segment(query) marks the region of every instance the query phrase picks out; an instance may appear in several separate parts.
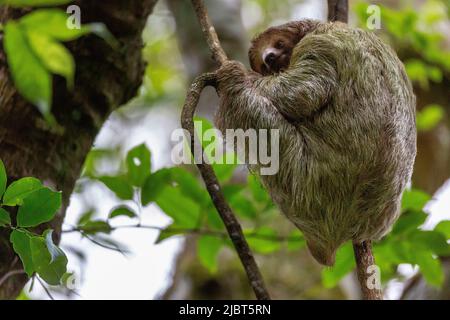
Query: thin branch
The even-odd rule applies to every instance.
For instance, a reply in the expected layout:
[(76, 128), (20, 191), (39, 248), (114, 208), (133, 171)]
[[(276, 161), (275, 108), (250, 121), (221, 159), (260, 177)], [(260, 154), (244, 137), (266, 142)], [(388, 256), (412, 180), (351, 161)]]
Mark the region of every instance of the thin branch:
[(338, 21), (346, 23), (348, 22), (348, 0), (328, 0), (328, 21)]
[(227, 56), (221, 45), (214, 27), (211, 22), (207, 13), (207, 11), (202, 0), (192, 0), (192, 3), (199, 22), (201, 26), (202, 31), (204, 34), (209, 47), (212, 53), (213, 59), (221, 65), (228, 60)]
[[(135, 224), (133, 225), (123, 225), (119, 226), (111, 227), (111, 231), (134, 228), (137, 229), (149, 229), (158, 231), (163, 232), (171, 233), (188, 234), (207, 235), (222, 238), (228, 238), (228, 233), (218, 230), (214, 230), (202, 228), (188, 228), (166, 227), (155, 226), (149, 225)], [(263, 240), (275, 242), (300, 242), (305, 240), (302, 237), (298, 236), (290, 236), (261, 234), (256, 231), (253, 231), (246, 234), (246, 238), (250, 238)], [(78, 232), (83, 234), (83, 230), (74, 226), (73, 228), (64, 230), (63, 229), (62, 233), (71, 233)]]
[(0, 287), (11, 277), (15, 275), (22, 274), (26, 273), (25, 272), (25, 271), (21, 269), (19, 270), (13, 270), (6, 273), (0, 280)]
[[(268, 300), (270, 297), (264, 283), (262, 276), (247, 242), (240, 225), (234, 214), (226, 201), (217, 178), (211, 166), (200, 159), (195, 159), (196, 163), (205, 183), (208, 192), (224, 224), (243, 265), (258, 300)], [(202, 90), (208, 85), (215, 85), (216, 79), (215, 74), (207, 73), (196, 78), (188, 91), (185, 103), (182, 110), (181, 121), (182, 127), (189, 132), (191, 141), (190, 140), (191, 151), (196, 158), (200, 154), (195, 150), (201, 150), (201, 155), (203, 155), (203, 150), (196, 137), (193, 118)], [(199, 1), (192, 0), (194, 3)]]
[(361, 289), (362, 295), (364, 300), (382, 300), (383, 298), (381, 290), (376, 288), (376, 286), (372, 289), (369, 288), (369, 282), (370, 282), (368, 270), (369, 267), (375, 265), (375, 260), (372, 253), (371, 247), (371, 241), (365, 241), (361, 243), (353, 242), (353, 247), (357, 268), (357, 274)]
[(90, 241), (94, 244), (105, 249), (112, 250), (110, 251), (115, 251), (120, 253), (124, 256), (126, 256), (126, 252), (117, 247), (109, 246), (98, 241), (91, 237), (87, 234), (81, 230), (76, 230), (76, 231), (81, 233), (86, 239)]
[(54, 298), (46, 286), (38, 276), (36, 276), (36, 278), (48, 296), (51, 300), (55, 300)]

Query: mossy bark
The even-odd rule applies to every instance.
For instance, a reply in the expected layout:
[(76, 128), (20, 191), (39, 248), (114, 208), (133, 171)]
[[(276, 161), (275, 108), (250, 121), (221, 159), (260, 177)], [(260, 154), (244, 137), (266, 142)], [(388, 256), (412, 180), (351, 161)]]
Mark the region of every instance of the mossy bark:
[[(63, 208), (51, 224), (58, 242), (65, 210), (68, 205), (70, 196), (85, 159), (99, 130), (111, 112), (134, 96), (141, 83), (144, 67), (141, 57), (142, 42), (141, 34), (149, 14), (158, 0), (109, 0), (107, 4), (101, 1), (79, 0), (74, 3), (81, 7), (82, 22), (104, 22), (121, 44), (115, 50), (98, 37), (91, 35), (70, 43), (69, 47), (76, 60), (76, 79), (74, 91), (68, 92), (65, 83), (61, 78), (54, 78), (53, 112), (58, 122), (65, 129), (62, 134), (52, 132), (42, 119), (36, 108), (25, 101), (16, 90), (9, 73), (3, 48), (0, 43), (0, 157), (7, 167), (9, 183), (16, 179), (26, 176), (33, 176), (42, 180), (48, 185), (63, 192)], [(21, 263), (12, 250), (9, 240), (9, 231), (0, 229), (0, 278), (12, 270), (21, 269)], [(0, 288), (0, 299), (12, 299), (18, 295), (27, 279), (24, 275), (13, 275)], [(25, 11), (2, 6), (0, 10), (0, 23), (5, 23), (9, 20), (21, 16)]]

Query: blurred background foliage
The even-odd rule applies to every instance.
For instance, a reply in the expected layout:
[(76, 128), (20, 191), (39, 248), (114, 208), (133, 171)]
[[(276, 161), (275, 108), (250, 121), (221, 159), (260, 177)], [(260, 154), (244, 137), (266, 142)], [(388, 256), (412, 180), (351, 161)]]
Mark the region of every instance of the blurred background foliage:
[[(144, 56), (148, 64), (140, 94), (127, 105), (114, 113), (87, 159), (74, 196), (79, 203), (79, 219), (66, 223), (66, 232), (78, 232), (85, 239), (109, 249), (124, 252), (129, 249), (114, 238), (114, 231), (123, 228), (146, 228), (158, 231), (157, 245), (171, 237), (184, 237), (183, 248), (176, 259), (171, 284), (159, 294), (159, 298), (252, 298), (246, 279), (221, 223), (194, 166), (172, 166), (170, 159), (170, 131), (178, 126), (179, 112), (188, 86), (193, 77), (214, 67), (189, 3), (175, 0), (161, 1), (150, 18), (143, 36), (145, 41)], [(402, 215), (389, 235), (375, 244), (374, 253), (386, 288), (402, 284), (392, 298), (449, 298), (450, 221), (436, 221), (430, 225), (427, 203), (448, 178), (450, 171), (450, 85), (450, 31), (449, 0), (401, 1), (351, 1), (350, 24), (366, 29), (368, 4), (380, 5), (382, 28), (374, 31), (394, 48), (403, 62), (414, 85), (418, 103), (417, 123), (420, 131), (418, 145), (419, 151), (411, 190), (405, 193), (402, 203)], [(251, 247), (255, 252), (273, 297), (289, 299), (314, 298), (358, 298), (359, 294), (353, 272), (355, 266), (351, 244), (346, 244), (339, 249), (334, 268), (324, 268), (317, 265), (307, 253), (302, 235), (281, 216), (255, 176), (248, 174), (242, 166), (216, 164), (214, 168), (229, 202), (243, 225)], [(251, 36), (271, 25), (311, 15), (324, 19), (326, 7), (324, 1), (268, 0), (239, 0), (217, 1), (206, 1), (213, 21), (226, 50), (231, 56), (248, 64), (246, 53)], [(203, 129), (209, 128), (218, 100), (213, 92), (204, 92), (201, 102), (200, 111)], [(172, 221), (162, 226), (142, 222), (147, 207), (156, 205)], [(92, 196), (93, 187), (115, 200), (108, 210)], [(132, 174), (134, 161), (145, 162), (152, 172), (138, 170)], [(421, 283), (420, 293), (410, 294)], [(75, 250), (82, 263), (83, 252)]]

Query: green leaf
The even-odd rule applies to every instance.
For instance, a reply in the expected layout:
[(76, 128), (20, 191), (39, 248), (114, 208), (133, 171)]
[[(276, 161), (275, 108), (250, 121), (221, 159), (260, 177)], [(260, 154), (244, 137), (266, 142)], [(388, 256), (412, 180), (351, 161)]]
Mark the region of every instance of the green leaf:
[(222, 191), (225, 197), (228, 201), (245, 190), (245, 186), (241, 184), (227, 184), (222, 187)]
[(211, 202), (211, 205), (206, 208), (206, 212), (208, 225), (214, 228), (215, 229), (224, 229), (224, 224), (221, 218), (214, 205)]
[(245, 197), (242, 193), (238, 193), (238, 194), (233, 195), (229, 200), (230, 205), (236, 213), (238, 216), (243, 217), (250, 219), (254, 219), (256, 217), (257, 213), (256, 209), (251, 201)]
[(166, 187), (170, 185), (171, 177), (171, 173), (170, 169), (164, 168), (153, 173), (147, 177), (141, 190), (141, 203), (145, 206), (151, 202), (155, 201), (161, 191)]
[(59, 5), (66, 4), (74, 0), (0, 0), (0, 4), (20, 7), (27, 6), (33, 6), (37, 7), (38, 6)]
[(419, 265), (420, 271), (423, 275), (426, 281), (430, 284), (437, 287), (441, 286), (444, 280), (444, 274), (440, 260), (436, 258), (434, 258), (432, 254), (428, 252), (417, 250), (414, 254), (416, 258), (417, 264)]
[(5, 227), (3, 226), (11, 225), (11, 221), (10, 216), (8, 212), (2, 208), (0, 208), (0, 227)]
[(204, 185), (200, 185), (198, 178), (191, 172), (185, 169), (178, 167), (171, 168), (171, 173), (173, 181), (178, 185), (181, 190), (183, 194), (189, 197), (200, 204), (204, 204), (209, 203), (210, 199), (208, 194)]
[(41, 9), (32, 12), (20, 19), (20, 25), (27, 29), (54, 39), (62, 41), (72, 41), (90, 32), (89, 27), (83, 26), (79, 29), (75, 28), (72, 29), (67, 27), (67, 22), (69, 17), (67, 13), (58, 9)]
[(109, 234), (112, 230), (111, 226), (106, 221), (98, 220), (92, 220), (94, 221), (89, 221), (82, 225), (77, 227), (84, 233), (87, 234), (91, 234), (102, 233)]
[(7, 178), (6, 170), (4, 165), (1, 159), (0, 162), (0, 198), (4, 193), (6, 188)]
[(5, 27), (4, 41), (5, 49), (7, 55), (9, 67), (16, 87), (21, 95), (30, 102), (34, 104), (45, 117), (49, 118), (52, 98), (52, 81), (51, 76), (39, 59), (33, 53), (23, 29), (16, 23), (16, 22), (10, 21)]
[(223, 240), (218, 237), (211, 236), (207, 235), (202, 235), (204, 236), (199, 237), (197, 241), (197, 252), (199, 259), (203, 266), (204, 266), (212, 273), (216, 273), (218, 268), (217, 259), (220, 250), (223, 244)]
[(407, 190), (403, 193), (402, 202), (402, 209), (405, 210), (422, 210), (423, 208), (426, 204), (431, 198), (431, 196), (426, 193), (419, 190), (413, 189), (411, 190)]
[(293, 230), (289, 235), (288, 239), (288, 243), (287, 247), (289, 251), (293, 251), (298, 250), (302, 248), (306, 245), (306, 242), (304, 238), (302, 233), (298, 230)]
[(146, 179), (151, 173), (151, 157), (150, 152), (144, 143), (135, 147), (129, 151), (126, 157), (127, 170), (128, 179), (134, 186), (141, 187), (144, 183)]
[(259, 178), (253, 174), (249, 174), (248, 177), (248, 186), (249, 186), (253, 196), (256, 201), (265, 203), (271, 201), (269, 196), (267, 192), (262, 186)]
[[(198, 138), (203, 137), (206, 131), (214, 129), (214, 127), (210, 121), (208, 119), (200, 117), (195, 116), (194, 118), (195, 124), (195, 132)], [(216, 143), (217, 142), (215, 134), (210, 141), (206, 141), (208, 140), (202, 138), (202, 147), (205, 148), (210, 144), (212, 143)]]
[(119, 241), (117, 241), (108, 235), (105, 235), (101, 233), (96, 233), (98, 234), (94, 234), (90, 235), (90, 239), (94, 241), (98, 244), (104, 246), (105, 246), (119, 252), (124, 255), (131, 252), (130, 251), (126, 245), (125, 245)]
[(262, 227), (255, 231), (247, 230), (243, 231), (247, 238), (250, 247), (256, 252), (263, 254), (267, 254), (271, 253), (280, 249), (281, 245), (277, 238), (277, 233), (272, 228), (266, 227)]
[(233, 175), (234, 172), (237, 167), (237, 164), (221, 164), (213, 163), (212, 166), (215, 173), (219, 181), (219, 182), (224, 183), (230, 180)]
[(433, 253), (440, 256), (450, 256), (450, 246), (447, 242), (446, 237), (442, 233), (435, 231), (428, 231), (416, 230), (416, 231), (408, 235), (408, 240), (412, 242), (415, 247), (421, 247), (428, 250)]
[(99, 181), (103, 182), (108, 188), (116, 194), (116, 196), (123, 200), (132, 200), (133, 198), (133, 189), (132, 185), (128, 182), (126, 178), (122, 176), (103, 176), (99, 178)]
[(159, 244), (164, 241), (174, 236), (184, 235), (184, 232), (181, 231), (182, 228), (179, 227), (174, 223), (170, 225), (163, 230), (161, 230), (159, 235), (155, 242), (155, 244)]
[(121, 205), (112, 209), (109, 215), (108, 219), (111, 219), (115, 217), (122, 216), (126, 216), (132, 218), (137, 216), (133, 209), (125, 205)]
[(434, 231), (439, 232), (445, 236), (447, 238), (445, 239), (450, 239), (450, 221), (446, 220), (448, 221), (441, 221), (434, 229)]
[(30, 177), (26, 177), (15, 181), (8, 187), (4, 195), (3, 200), (3, 205), (11, 206), (22, 205), (25, 198), (33, 192), (39, 189), (43, 188), (42, 182), (36, 178)]
[(436, 127), (439, 122), (445, 117), (445, 112), (441, 105), (432, 104), (425, 107), (417, 114), (417, 129), (423, 131), (427, 131), (432, 129)]
[(42, 188), (28, 195), (24, 200), (24, 204), (19, 208), (17, 216), (17, 225), (23, 227), (32, 227), (52, 220), (61, 206), (62, 200), (61, 192), (55, 192), (47, 188)]
[(408, 211), (403, 213), (395, 224), (392, 231), (392, 234), (398, 234), (408, 232), (412, 230), (415, 230), (424, 223), (427, 217), (427, 215), (422, 211)]
[(191, 199), (187, 197), (181, 192), (180, 188), (174, 187), (165, 187), (160, 193), (156, 200), (156, 204), (169, 216), (173, 219), (177, 226), (185, 228), (195, 228), (198, 223), (200, 211), (199, 205)]
[(92, 210), (87, 210), (89, 211), (84, 212), (79, 218), (77, 222), (77, 226), (85, 225), (87, 223), (91, 220), (95, 212)]
[(27, 33), (30, 45), (36, 55), (47, 69), (48, 70), (53, 73), (65, 77), (69, 88), (73, 88), (75, 67), (75, 62), (70, 52), (61, 44), (45, 34), (33, 31), (28, 31)]
[(31, 237), (30, 241), (30, 245), (32, 256), (32, 260), (36, 271), (42, 279), (51, 285), (59, 285), (64, 275), (67, 271), (67, 265), (68, 261), (66, 256), (63, 251), (54, 245), (51, 236), (51, 232), (46, 232), (43, 237)]
[(325, 267), (327, 268), (322, 269), (322, 281), (323, 285), (327, 288), (331, 288), (336, 286), (342, 278), (354, 269), (355, 265), (352, 244), (349, 242), (344, 245), (337, 251), (336, 256), (335, 264), (332, 268)]
[(21, 260), (25, 271), (30, 278), (35, 270), (33, 262), (31, 247), (31, 236), (26, 232), (22, 230), (13, 230), (10, 236), (10, 240), (13, 245), (13, 250), (17, 253)]

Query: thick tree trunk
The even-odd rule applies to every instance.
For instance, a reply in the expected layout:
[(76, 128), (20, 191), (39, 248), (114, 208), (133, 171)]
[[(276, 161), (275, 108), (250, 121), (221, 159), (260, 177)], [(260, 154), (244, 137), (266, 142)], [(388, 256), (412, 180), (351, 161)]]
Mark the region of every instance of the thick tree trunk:
[[(98, 37), (90, 36), (81, 39), (69, 45), (77, 63), (76, 84), (74, 92), (67, 92), (64, 81), (58, 78), (54, 81), (54, 97), (53, 112), (59, 123), (65, 129), (63, 134), (56, 134), (47, 129), (35, 107), (27, 103), (16, 91), (9, 75), (3, 48), (0, 46), (0, 157), (4, 162), (8, 172), (9, 182), (24, 176), (35, 176), (56, 189), (63, 191), (63, 208), (57, 217), (51, 224), (59, 239), (61, 226), (73, 187), (78, 177), (86, 155), (89, 151), (98, 131), (111, 112), (134, 96), (141, 83), (144, 68), (141, 57), (142, 40), (141, 33), (145, 25), (147, 17), (151, 12), (157, 0), (110, 0), (106, 3), (100, 1), (80, 0), (75, 2), (81, 8), (82, 22), (104, 22), (120, 43), (120, 47), (114, 50)], [(14, 254), (9, 243), (9, 233), (2, 229), (0, 236), (0, 278), (11, 270), (22, 269), (21, 263)], [(0, 299), (14, 298), (19, 293), (26, 281), (26, 276), (16, 275), (9, 278), (0, 288)], [(0, 10), (0, 24), (20, 15), (20, 11), (3, 6)]]

